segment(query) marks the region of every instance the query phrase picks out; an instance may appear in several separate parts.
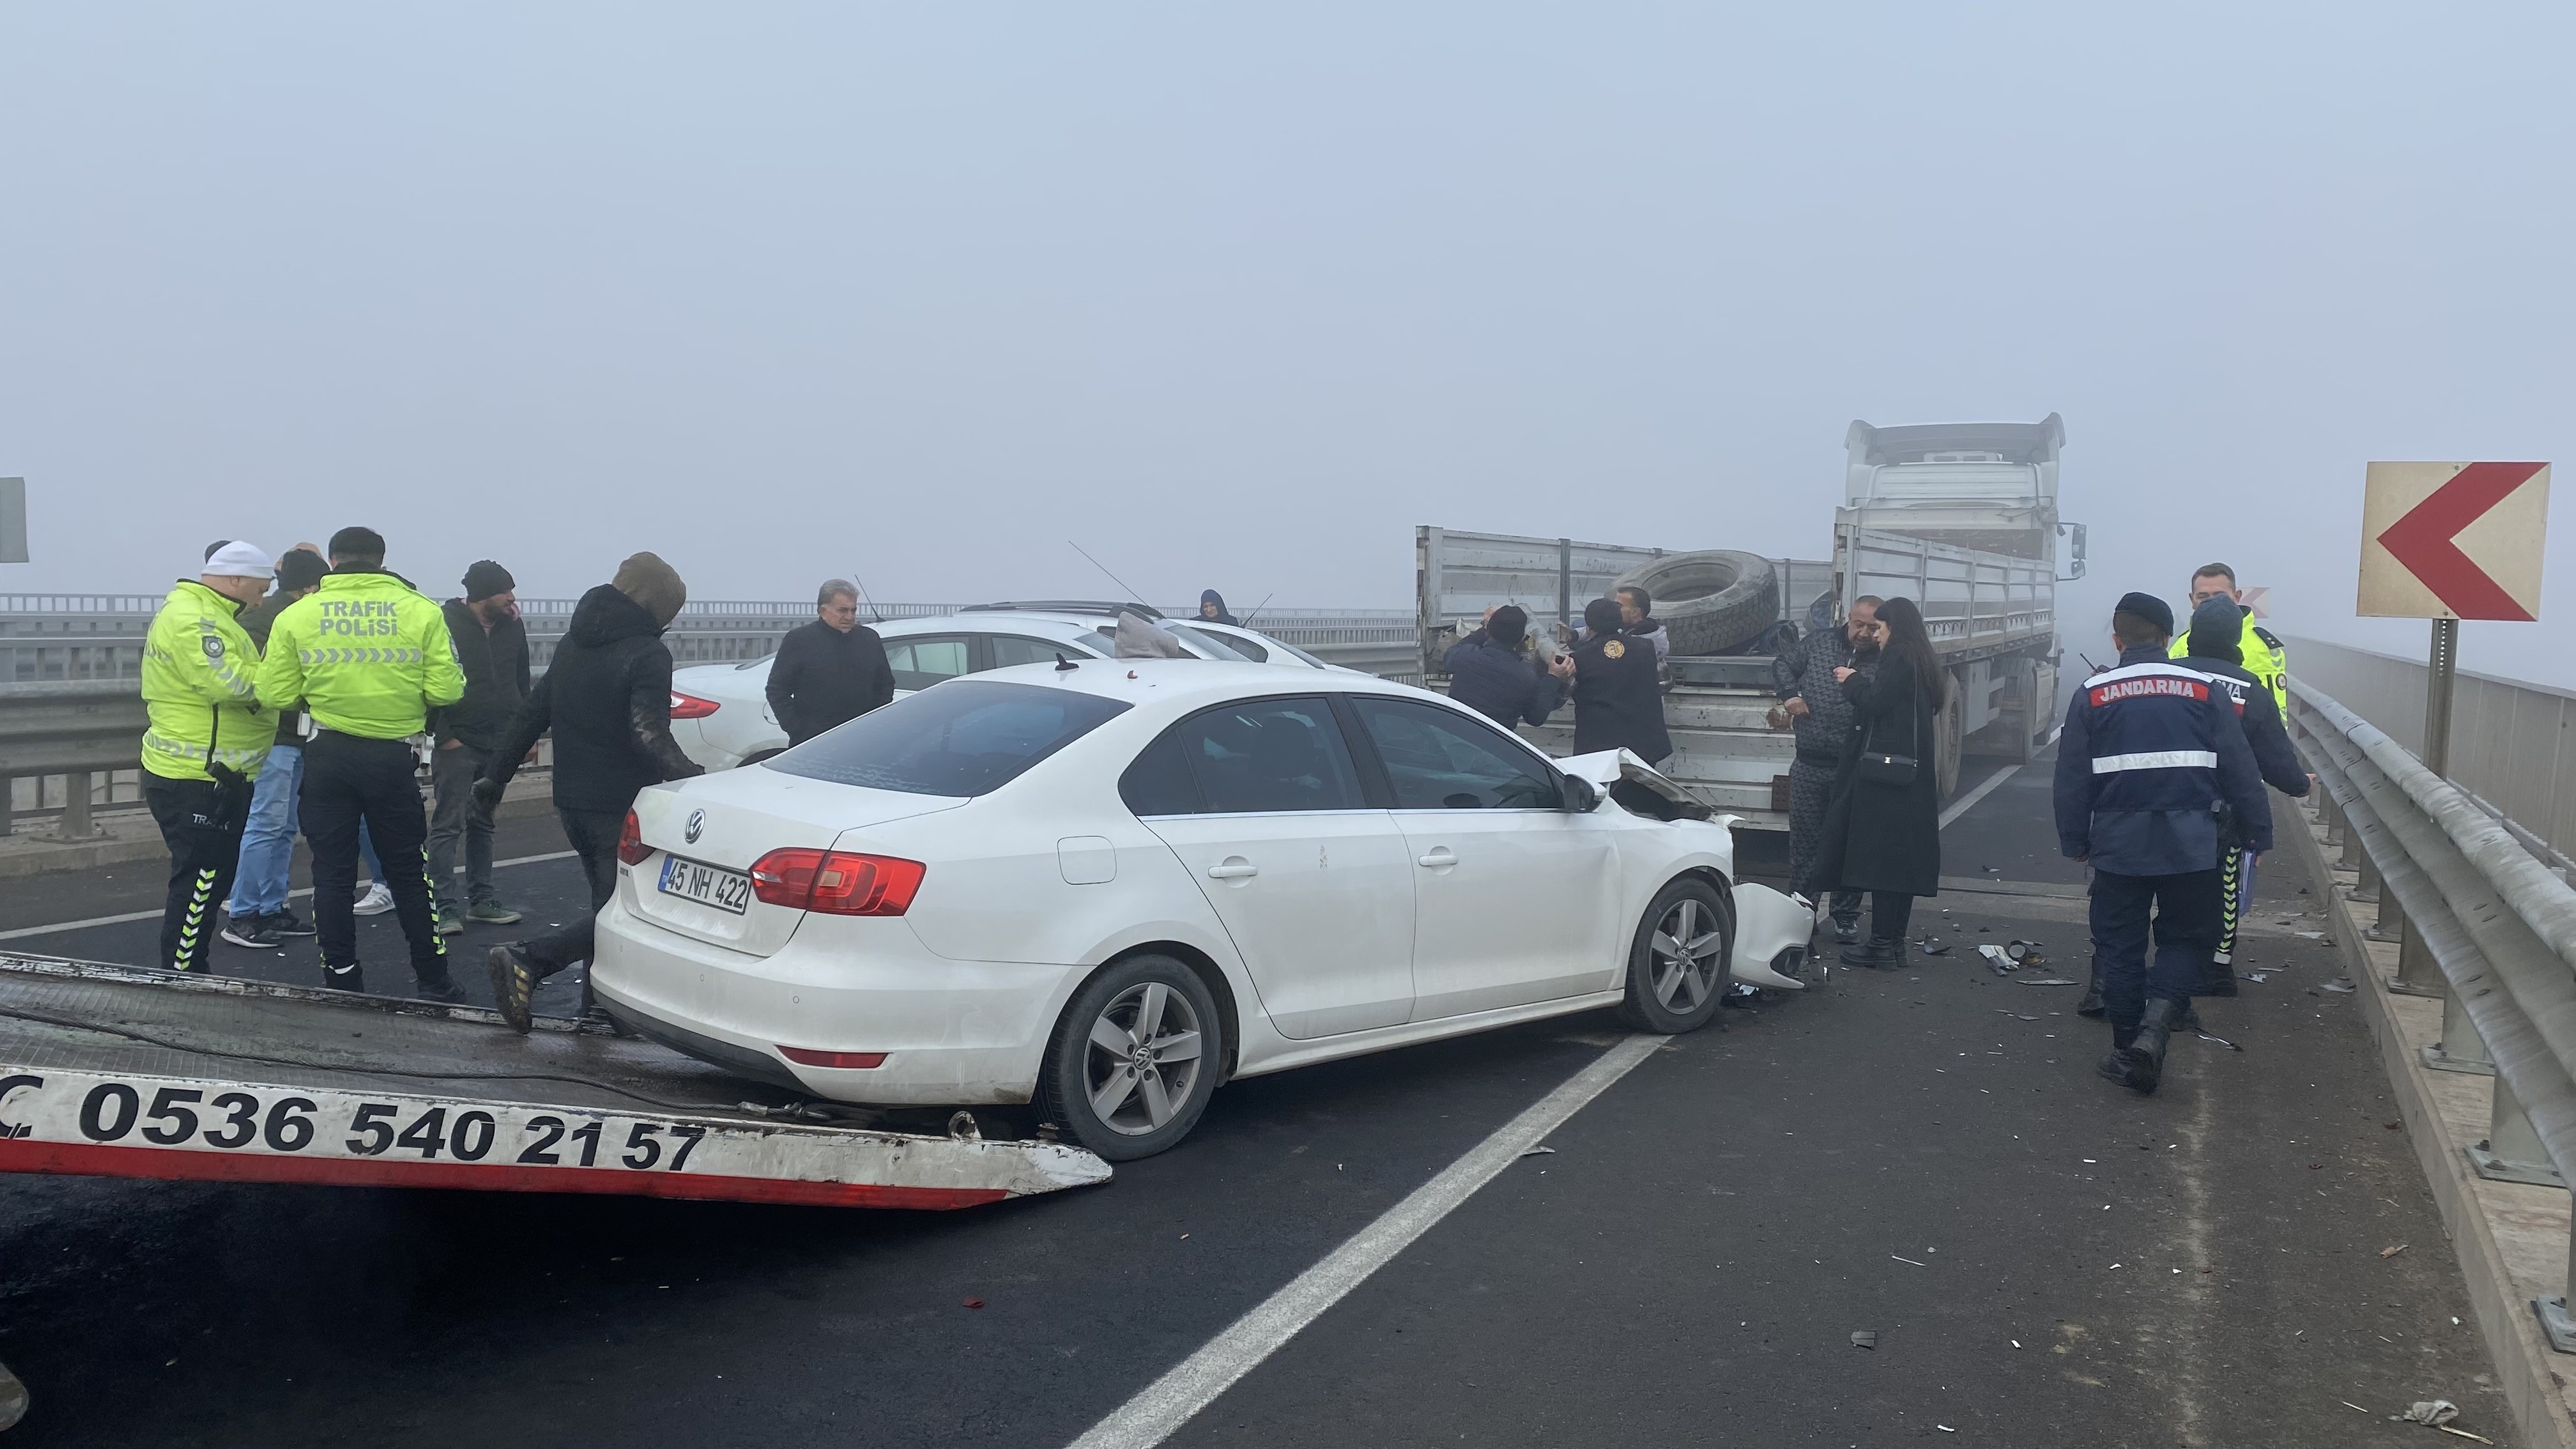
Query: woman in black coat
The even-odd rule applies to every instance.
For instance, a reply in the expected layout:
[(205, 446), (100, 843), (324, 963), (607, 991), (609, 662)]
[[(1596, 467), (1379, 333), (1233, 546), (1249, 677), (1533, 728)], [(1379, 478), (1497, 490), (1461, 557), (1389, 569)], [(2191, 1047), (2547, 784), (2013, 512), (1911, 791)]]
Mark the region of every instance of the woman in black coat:
[(1833, 671), (1853, 710), (1854, 726), (1819, 850), (1819, 875), (1831, 872), (1833, 887), (1873, 893), (1869, 939), (1840, 953), (1844, 962), (1892, 970), (1904, 965), (1912, 899), (1937, 895), (1940, 863), (1935, 721), (1947, 687), (1918, 608), (1911, 599), (1893, 598), (1878, 608), (1883, 645), (1875, 674), (1865, 675), (1846, 667)]

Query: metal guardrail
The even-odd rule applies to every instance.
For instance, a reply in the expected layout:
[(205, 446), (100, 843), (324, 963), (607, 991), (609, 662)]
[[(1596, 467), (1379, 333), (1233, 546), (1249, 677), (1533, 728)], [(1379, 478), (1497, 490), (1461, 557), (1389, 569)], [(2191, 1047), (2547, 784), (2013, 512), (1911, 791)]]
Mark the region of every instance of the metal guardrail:
[(95, 834), (93, 810), (140, 806), (139, 753), (146, 712), (133, 681), (82, 680), (46, 683), (0, 685), (0, 837), (6, 837), (17, 815), (59, 814), (61, 838), (84, 841)]
[[(2563, 857), (2576, 855), (2576, 692), (2462, 670), (2455, 677), (2446, 777), (2485, 802), (2515, 828)], [(2410, 751), (2422, 751), (2428, 669), (2424, 658), (2410, 659), (2304, 638), (2286, 638), (2291, 674), (2318, 687)]]
[[(2354, 899), (2379, 898), (2379, 921), (2370, 934), (2401, 939), (2399, 969), (2390, 989), (2445, 998), (2443, 1040), (2425, 1051), (2426, 1066), (2451, 1070), (2490, 1071), (2496, 1076), (2489, 1138), (2468, 1151), (2482, 1177), (2564, 1186), (2576, 1177), (2576, 890), (2465, 790), (2433, 773), (2392, 737), (2298, 674), (2291, 677), (2292, 720), (2303, 753), (2322, 781), (2329, 839), (2362, 874)], [(2543, 1327), (2559, 1352), (2576, 1353), (2576, 1324), (2563, 1294), (2533, 1304)]]

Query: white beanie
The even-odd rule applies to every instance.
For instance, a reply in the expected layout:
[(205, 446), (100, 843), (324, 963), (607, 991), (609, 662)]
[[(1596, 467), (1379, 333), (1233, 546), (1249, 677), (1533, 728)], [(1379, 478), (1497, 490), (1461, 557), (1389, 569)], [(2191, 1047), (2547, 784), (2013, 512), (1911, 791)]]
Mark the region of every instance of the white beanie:
[(235, 541), (221, 547), (205, 560), (200, 570), (201, 576), (252, 578), (266, 580), (273, 578), (274, 562), (259, 548), (247, 542)]

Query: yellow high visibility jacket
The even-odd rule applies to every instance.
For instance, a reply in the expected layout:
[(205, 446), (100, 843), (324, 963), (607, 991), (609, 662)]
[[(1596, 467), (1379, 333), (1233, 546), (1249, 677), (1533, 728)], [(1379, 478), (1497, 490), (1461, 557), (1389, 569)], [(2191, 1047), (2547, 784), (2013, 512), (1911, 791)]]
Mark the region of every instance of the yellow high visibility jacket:
[[(2273, 694), (2283, 720), (2289, 718), (2286, 693), (2286, 650), (2279, 639), (2253, 623), (2250, 610), (2245, 613), (2239, 642), (2241, 668), (2255, 676)], [(2186, 629), (2171, 641), (2170, 657), (2180, 659), (2191, 653), (2190, 631)]]
[(258, 698), (274, 710), (303, 703), (320, 728), (365, 738), (394, 739), (424, 732), (428, 709), (459, 701), (466, 685), (441, 607), (392, 574), (371, 571), (327, 574), (315, 592), (287, 607), (275, 620), (257, 683)]
[(276, 714), (261, 708), (253, 692), (261, 654), (237, 621), (243, 606), (199, 581), (179, 581), (151, 623), (142, 655), (141, 689), (148, 721), (141, 748), (141, 766), (152, 775), (175, 780), (213, 780), (210, 765), (220, 765), (244, 778), (255, 778), (265, 764), (277, 729)]

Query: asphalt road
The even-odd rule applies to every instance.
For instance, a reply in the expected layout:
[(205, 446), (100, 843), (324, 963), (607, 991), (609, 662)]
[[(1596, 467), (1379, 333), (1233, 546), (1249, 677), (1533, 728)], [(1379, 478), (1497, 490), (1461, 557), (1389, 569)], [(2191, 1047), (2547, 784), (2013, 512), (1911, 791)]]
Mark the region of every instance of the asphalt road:
[[(2041, 939), (2053, 973), (2083, 976), (2080, 877), (2048, 847), (2044, 774), (2024, 771), (1945, 832), (1946, 870), (2048, 894), (1954, 893), (1916, 913), (1953, 951), (1897, 973), (1838, 972), (1821, 991), (1727, 1014), (1727, 1029), (1671, 1040), (1399, 1254), (1185, 1424), (1174, 1444), (2417, 1444), (2428, 1431), (2383, 1419), (2419, 1396), (2458, 1401), (2466, 1428), (2511, 1438), (2446, 1245), (2351, 998), (2317, 990), (2337, 973), (2332, 951), (2277, 924), (2305, 904), (2287, 868), (2267, 873), (2251, 968), (2277, 973), (2202, 1014), (2243, 1049), (2179, 1042), (2164, 1093), (2143, 1101), (2092, 1076), (2104, 1030), (2071, 1014), (2078, 988), (2025, 985), (1976, 964), (1977, 941)], [(0, 1183), (0, 1352), (36, 1394), (11, 1444), (1067, 1444), (1623, 1038), (1596, 1014), (1239, 1083), (1220, 1093), (1191, 1142), (1096, 1189), (944, 1215), (500, 1195), (23, 1178)], [(150, 871), (8, 892), (0, 931), (149, 907)], [(579, 900), (576, 870), (561, 860), (508, 868), (506, 891), (542, 922)], [(149, 922), (17, 939), (18, 949), (140, 960)], [(226, 967), (308, 980), (310, 943), (274, 957), (226, 949)], [(541, 824), (506, 827), (505, 858), (561, 849)], [(367, 957), (394, 984), (402, 957), (388, 917)]]

